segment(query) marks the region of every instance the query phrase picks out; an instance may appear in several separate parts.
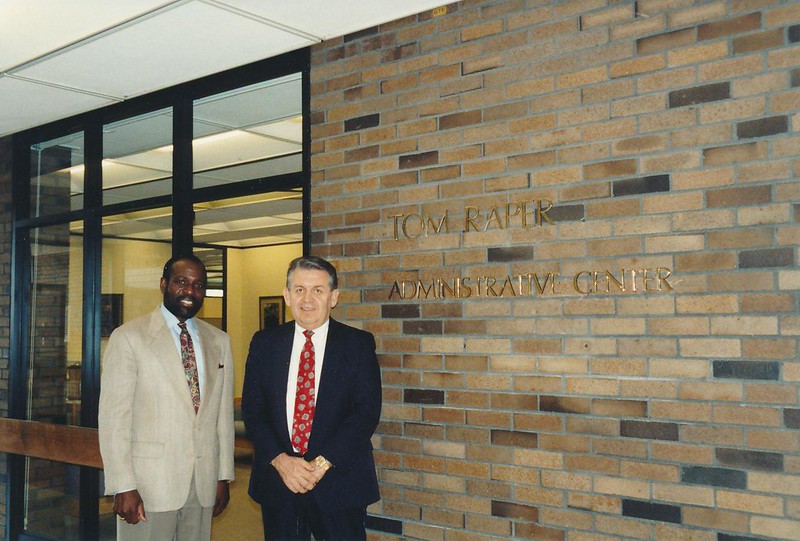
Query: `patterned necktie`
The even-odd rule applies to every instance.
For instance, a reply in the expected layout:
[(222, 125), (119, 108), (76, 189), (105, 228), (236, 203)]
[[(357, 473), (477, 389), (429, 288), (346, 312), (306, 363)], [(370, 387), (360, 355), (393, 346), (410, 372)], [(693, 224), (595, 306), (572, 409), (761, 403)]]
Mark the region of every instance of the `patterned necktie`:
[(178, 325), (181, 329), (180, 336), (181, 356), (195, 412), (197, 413), (200, 403), (200, 395), (199, 382), (196, 359), (191, 336), (188, 331), (185, 322), (179, 322)]
[(311, 338), (313, 331), (306, 330), (302, 333), (307, 337), (301, 353), (298, 372), (292, 430), (292, 444), (299, 452), (303, 456), (307, 450), (315, 409), (315, 355), (314, 348)]

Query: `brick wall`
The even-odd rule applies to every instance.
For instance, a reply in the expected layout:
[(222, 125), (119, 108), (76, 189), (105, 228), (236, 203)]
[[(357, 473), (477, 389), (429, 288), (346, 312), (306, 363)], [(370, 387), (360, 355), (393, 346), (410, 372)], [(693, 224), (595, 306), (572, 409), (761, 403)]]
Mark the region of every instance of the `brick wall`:
[(512, 0), (461, 2), (316, 46), (312, 56), (312, 252), (332, 259), (341, 272), (342, 294), (334, 315), (376, 334), (384, 384), (384, 410), (375, 443), (383, 500), (369, 509), (374, 539), (690, 539), (703, 540), (800, 539), (800, 410), (798, 388), (800, 181), (800, 3), (788, 1)]

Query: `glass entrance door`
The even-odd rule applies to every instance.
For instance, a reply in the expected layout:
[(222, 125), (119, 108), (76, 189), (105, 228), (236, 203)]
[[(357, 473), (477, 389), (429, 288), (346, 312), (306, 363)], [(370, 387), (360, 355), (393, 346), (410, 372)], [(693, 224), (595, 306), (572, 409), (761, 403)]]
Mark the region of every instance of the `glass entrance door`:
[[(72, 234), (73, 223), (33, 229), (30, 262), (31, 276), (29, 292), (28, 356), (26, 420), (63, 425), (80, 425), (80, 408), (82, 301), (82, 236)], [(24, 531), (37, 538), (65, 540), (80, 540), (79, 529), (80, 467), (62, 462), (25, 457), (24, 516)]]

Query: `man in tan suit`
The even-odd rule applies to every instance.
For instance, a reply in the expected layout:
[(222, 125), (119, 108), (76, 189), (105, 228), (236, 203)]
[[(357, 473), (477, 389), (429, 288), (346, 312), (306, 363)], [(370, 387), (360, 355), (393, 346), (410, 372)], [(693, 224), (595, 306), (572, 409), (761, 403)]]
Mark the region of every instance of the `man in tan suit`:
[(191, 255), (172, 258), (166, 264), (160, 281), (163, 303), (152, 312), (124, 324), (112, 333), (104, 355), (99, 410), (99, 438), (105, 476), (105, 494), (114, 495), (113, 512), (119, 516), (118, 540), (138, 540), (192, 541), (210, 539), (211, 519), (225, 508), (229, 500), (228, 482), (234, 477), (233, 366), (230, 342), (227, 334), (194, 317), (201, 308), (205, 296), (206, 270), (199, 258)]

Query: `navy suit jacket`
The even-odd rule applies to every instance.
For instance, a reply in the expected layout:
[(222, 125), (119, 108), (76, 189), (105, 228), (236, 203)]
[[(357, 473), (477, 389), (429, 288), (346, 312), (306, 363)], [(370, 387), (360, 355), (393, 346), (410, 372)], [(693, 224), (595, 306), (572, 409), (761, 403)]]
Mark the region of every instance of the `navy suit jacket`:
[[(329, 327), (317, 398), (316, 409), (306, 459), (311, 460), (321, 454), (334, 465), (310, 493), (323, 511), (366, 506), (380, 499), (371, 440), (379, 421), (382, 401), (380, 374), (373, 335), (330, 319)], [(266, 507), (281, 507), (296, 497), (285, 485), (277, 471), (269, 462), (282, 453), (297, 456), (291, 445), (287, 423), (286, 400), (288, 372), (295, 328), (294, 321), (277, 327), (256, 332), (252, 339), (246, 364), (242, 402), (242, 416), (255, 453), (249, 493), (254, 500)]]

